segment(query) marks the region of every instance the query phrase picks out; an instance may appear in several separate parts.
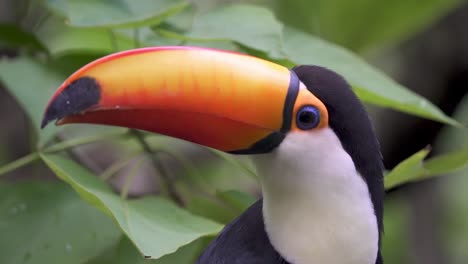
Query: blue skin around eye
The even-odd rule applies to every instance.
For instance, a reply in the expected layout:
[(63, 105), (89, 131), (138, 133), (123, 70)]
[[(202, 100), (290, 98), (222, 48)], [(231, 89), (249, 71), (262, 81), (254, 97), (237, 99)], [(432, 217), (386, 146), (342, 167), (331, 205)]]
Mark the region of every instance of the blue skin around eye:
[[(303, 130), (306, 130), (314, 128), (319, 124), (320, 120), (320, 113), (318, 109), (316, 107), (312, 106), (304, 106), (299, 110), (297, 115), (296, 117), (296, 121), (297, 127)], [(305, 123), (300, 121), (300, 116), (304, 113), (312, 114), (314, 116), (313, 118), (313, 122), (309, 123)]]

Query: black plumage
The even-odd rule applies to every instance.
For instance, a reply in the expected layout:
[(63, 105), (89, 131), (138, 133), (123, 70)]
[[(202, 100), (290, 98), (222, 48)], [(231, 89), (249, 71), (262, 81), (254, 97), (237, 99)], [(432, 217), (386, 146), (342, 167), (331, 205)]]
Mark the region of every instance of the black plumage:
[(197, 264), (284, 264), (288, 264), (273, 247), (270, 242), (266, 233), (263, 219), (262, 210), (263, 199), (260, 199), (249, 208), (240, 216), (224, 228), (220, 235), (209, 245), (198, 260)]

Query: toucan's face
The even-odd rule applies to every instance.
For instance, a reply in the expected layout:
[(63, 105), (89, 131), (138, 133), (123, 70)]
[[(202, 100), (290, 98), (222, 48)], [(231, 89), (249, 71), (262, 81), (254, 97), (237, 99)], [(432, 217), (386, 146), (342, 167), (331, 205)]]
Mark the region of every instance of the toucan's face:
[(65, 81), (53, 96), (46, 110), (43, 121), (43, 126), (53, 120), (58, 120), (57, 124), (76, 123), (92, 123), (122, 126), (145, 130), (183, 139), (220, 150), (233, 153), (252, 154), (269, 152), (279, 145), (288, 133), (306, 133), (328, 126), (328, 113), (323, 103), (307, 89), (294, 72), (282, 66), (246, 55), (208, 49), (189, 47), (158, 47), (126, 51), (105, 57), (88, 64), (76, 72)]

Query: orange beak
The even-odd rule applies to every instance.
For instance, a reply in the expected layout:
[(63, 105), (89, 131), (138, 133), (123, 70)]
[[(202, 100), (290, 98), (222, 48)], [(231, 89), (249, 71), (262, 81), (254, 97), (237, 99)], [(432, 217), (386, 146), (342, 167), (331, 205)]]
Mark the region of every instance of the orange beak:
[(55, 93), (49, 103), (43, 119), (42, 127), (46, 126), (50, 121), (57, 120), (57, 124), (77, 123), (89, 123), (122, 126), (154, 132), (186, 140), (223, 151), (237, 153), (264, 153), (270, 151), (280, 143), (291, 126), (291, 118), (300, 83), (296, 75), (284, 67), (267, 61), (241, 54), (216, 50), (190, 47), (155, 47), (127, 51), (111, 55), (97, 60), (83, 67), (68, 78)]

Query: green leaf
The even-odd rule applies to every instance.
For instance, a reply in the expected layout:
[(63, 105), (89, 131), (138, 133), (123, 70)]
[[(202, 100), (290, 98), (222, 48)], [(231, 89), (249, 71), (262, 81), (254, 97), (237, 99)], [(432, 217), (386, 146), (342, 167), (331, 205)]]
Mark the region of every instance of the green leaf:
[(450, 173), (454, 171), (462, 169), (468, 166), (468, 143), (465, 147), (460, 150), (455, 151), (445, 154), (434, 157), (428, 160), (425, 164), (427, 171), (429, 172), (427, 176), (438, 175)]
[(190, 198), (187, 204), (187, 209), (195, 214), (212, 219), (220, 223), (227, 224), (234, 220), (234, 219), (240, 215), (258, 199), (249, 194), (235, 190), (230, 190), (228, 191), (216, 191), (216, 197), (210, 197), (199, 195), (195, 195)]
[(58, 177), (70, 184), (84, 199), (100, 209), (113, 218), (124, 232), (132, 241), (143, 255), (149, 258), (157, 259), (176, 250), (181, 247), (201, 237), (215, 235), (221, 230), (222, 226), (211, 221), (191, 214), (163, 198), (153, 197), (147, 197), (136, 200), (122, 200), (102, 181), (85, 169), (72, 161), (56, 155), (50, 155), (42, 154), (42, 158)]
[(393, 169), (385, 178), (385, 185), (387, 189), (409, 182), (419, 181), (431, 177), (455, 172), (464, 168), (468, 167), (468, 143), (462, 148), (455, 151), (439, 155), (435, 157), (431, 158), (424, 162), (423, 161), (430, 151), (427, 149), (423, 149), (402, 162)]
[(50, 53), (55, 57), (72, 54), (97, 54), (101, 55), (145, 46), (156, 46), (179, 45), (182, 41), (177, 39), (164, 37), (154, 32), (148, 27), (129, 29), (82, 28), (78, 28), (67, 25), (57, 17), (51, 16), (41, 24), (35, 32), (40, 41), (45, 45)]
[(247, 193), (242, 192), (235, 190), (230, 190), (228, 191), (218, 191), (216, 194), (221, 200), (236, 209), (237, 209), (239, 214), (243, 212), (253, 204), (258, 199)]
[(149, 260), (140, 255), (135, 247), (127, 237), (122, 237), (120, 241), (116, 246), (105, 252), (100, 256), (85, 264), (193, 264), (212, 238), (205, 238), (199, 239), (187, 245), (182, 247), (174, 253), (165, 256), (157, 260)]
[(203, 14), (195, 16), (192, 29), (186, 36), (192, 39), (217, 40), (231, 40), (243, 45), (265, 52), (271, 57), (279, 59), (285, 57), (281, 47), (282, 26), (268, 9), (263, 8), (250, 5), (238, 4), (224, 6)]
[(198, 258), (214, 237), (204, 237), (193, 242), (185, 246), (180, 248), (177, 252), (173, 253), (174, 254), (167, 255), (155, 261), (154, 260), (154, 264), (193, 264)]
[(187, 37), (187, 36), (176, 32), (159, 27), (155, 28), (156, 34), (164, 38), (169, 39), (175, 40), (179, 41), (178, 44), (188, 46), (195, 46), (207, 48), (221, 49), (226, 50), (236, 51), (240, 51), (239, 47), (233, 41), (227, 40), (203, 39)]
[(287, 1), (275, 0), (274, 5), (276, 13), (282, 21), (291, 26), (320, 36), (325, 39), (342, 45), (356, 51), (364, 51), (378, 48), (399, 42), (432, 23), (462, 2), (458, 0), (428, 0), (423, 2), (416, 0), (399, 0), (382, 2), (373, 0), (350, 1), (346, 0), (297, 0)]
[(179, 0), (103, 0), (98, 1), (92, 0), (46, 0), (46, 4), (51, 10), (56, 12), (67, 19), (67, 23), (72, 26), (79, 27), (127, 27), (148, 26), (156, 24), (169, 17), (181, 11), (189, 5), (189, 1)]
[[(115, 34), (125, 36), (129, 39), (132, 39), (134, 46), (133, 48), (148, 46), (171, 46), (180, 45), (182, 41), (178, 39), (171, 38), (167, 38), (157, 32), (153, 31), (150, 27), (144, 27), (143, 28), (131, 29), (118, 29), (114, 30)], [(138, 41), (138, 43), (135, 43), (136, 38)]]
[(284, 32), (284, 48), (288, 58), (296, 64), (308, 64), (324, 66), (333, 70), (344, 76), (347, 81), (353, 86), (355, 92), (363, 101), (383, 107), (387, 107), (426, 118), (442, 122), (447, 124), (459, 126), (459, 123), (446, 115), (435, 106), (427, 100), (402, 86), (391, 79), (352, 53), (331, 43), (327, 42), (303, 32), (287, 27)]
[(246, 162), (239, 157), (234, 156), (221, 151), (216, 150), (211, 148), (207, 150), (209, 150), (215, 155), (219, 157), (221, 159), (232, 165), (237, 168), (241, 169), (245, 174), (246, 175), (252, 177), (253, 179), (257, 179), (258, 178), (254, 167), (250, 164)]
[(21, 183), (0, 183), (0, 247), (3, 251), (0, 255), (0, 263), (56, 263), (79, 264), (94, 257), (115, 244), (122, 234), (115, 226), (110, 219), (94, 208), (83, 202), (69, 187), (62, 183), (28, 182)]
[(426, 158), (430, 151), (430, 149), (423, 149), (416, 153), (411, 156), (399, 164), (389, 173), (385, 177), (385, 187), (388, 189), (404, 183), (409, 182), (413, 180), (417, 177), (420, 177), (420, 175), (424, 174), (423, 161)]
[(47, 48), (52, 55), (59, 56), (69, 53), (84, 53), (82, 52), (103, 54), (134, 48), (135, 46), (135, 42), (131, 37), (117, 33), (109, 29), (99, 28), (91, 28), (87, 29), (83, 28), (76, 28), (66, 25), (63, 20), (58, 19), (57, 17), (51, 16), (42, 23), (34, 33), (37, 37)]
[(216, 222), (226, 224), (230, 222), (236, 217), (238, 216), (237, 212), (233, 212), (231, 209), (224, 205), (220, 202), (208, 197), (199, 195), (191, 197), (186, 206), (187, 210), (197, 215), (216, 221)]
[[(20, 57), (13, 60), (0, 60), (0, 79), (26, 112), (32, 121), (34, 129), (38, 134), (43, 113), (48, 101), (54, 90), (58, 87), (65, 77), (52, 70), (46, 65), (27, 57)], [(57, 130), (49, 127), (40, 133), (40, 138), (39, 145), (41, 145), (49, 140)], [(27, 78), (24, 77), (27, 72)]]
[(178, 32), (186, 32), (190, 30), (192, 26), (195, 14), (197, 10), (196, 9), (194, 5), (191, 5), (187, 8), (186, 8), (180, 12), (168, 18), (158, 26), (160, 26), (174, 30)]

